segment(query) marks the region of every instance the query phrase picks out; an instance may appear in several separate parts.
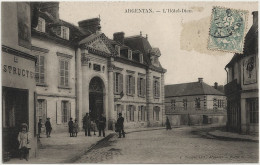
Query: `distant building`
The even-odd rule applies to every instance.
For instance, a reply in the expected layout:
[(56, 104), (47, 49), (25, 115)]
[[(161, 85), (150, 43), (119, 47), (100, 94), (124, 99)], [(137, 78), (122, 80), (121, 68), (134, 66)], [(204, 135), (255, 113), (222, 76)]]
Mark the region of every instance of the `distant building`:
[(258, 114), (259, 116), (258, 93), (258, 77), (259, 73), (258, 45), (258, 11), (253, 13), (253, 24), (247, 34), (245, 38), (245, 43), (244, 50), (243, 54), (235, 54), (231, 60), (226, 66), (225, 68), (227, 72), (227, 82), (228, 82), (225, 86), (225, 93), (227, 97), (227, 114), (228, 116), (227, 127), (230, 131), (234, 131), (244, 133), (254, 133), (258, 132), (259, 121)]
[(59, 17), (59, 2), (46, 2), (41, 4), (39, 13), (38, 26), (32, 30), (32, 47), (34, 55), (39, 59), (36, 64), (37, 104), (37, 119), (42, 118), (50, 117), (53, 125), (53, 131), (67, 131), (67, 124), (70, 117), (78, 119), (80, 126), (82, 123), (82, 119), (85, 114), (90, 113), (91, 120), (96, 120), (101, 114), (105, 114), (107, 121), (107, 128), (112, 129), (120, 111), (125, 119), (125, 127), (134, 127), (161, 126), (164, 122), (164, 74), (166, 71), (161, 65), (159, 61), (161, 54), (159, 49), (151, 47), (147, 37), (141, 35), (125, 37), (123, 32), (114, 33), (113, 39), (109, 39), (105, 34), (101, 32), (100, 19), (96, 18), (80, 21), (77, 26), (62, 20)]
[[(213, 123), (225, 124), (226, 120), (226, 98), (223, 93), (217, 90), (213, 87), (203, 82), (203, 78), (199, 78), (197, 82), (185, 83), (181, 84), (165, 85), (165, 114), (170, 120), (173, 125), (204, 124)], [(218, 85), (215, 82), (215, 87)]]

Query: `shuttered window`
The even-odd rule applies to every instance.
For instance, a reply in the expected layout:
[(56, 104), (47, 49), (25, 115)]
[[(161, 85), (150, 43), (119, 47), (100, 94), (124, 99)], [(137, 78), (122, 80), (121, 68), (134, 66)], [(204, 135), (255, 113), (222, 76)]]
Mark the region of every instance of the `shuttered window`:
[(44, 84), (45, 82), (45, 58), (43, 55), (36, 55), (37, 59), (35, 70), (35, 75), (36, 83), (40, 84)]
[(130, 75), (126, 75), (126, 87), (127, 95), (129, 95), (133, 96), (135, 93), (135, 77)]
[(154, 79), (153, 86), (153, 90), (154, 98), (159, 98), (160, 96), (160, 83), (159, 79)]
[(153, 113), (153, 119), (157, 121), (159, 121), (159, 117), (160, 107), (156, 106), (152, 109), (154, 110)]
[(61, 104), (61, 122), (63, 123), (67, 123), (69, 120), (71, 116), (70, 110), (71, 106), (70, 108), (70, 102), (68, 101), (62, 101)]
[(62, 26), (61, 27), (61, 38), (68, 40), (69, 40), (69, 28)]
[(47, 105), (47, 101), (43, 99), (38, 99), (37, 102), (38, 106), (37, 104), (37, 121), (40, 119), (42, 119), (42, 123), (45, 123), (47, 117), (46, 114)]
[(146, 89), (146, 83), (145, 85), (146, 82), (144, 78), (139, 77), (137, 80), (137, 84), (138, 96), (143, 97), (145, 97)]
[(68, 61), (64, 59), (60, 59), (60, 86), (68, 87), (69, 85), (69, 61)]
[(114, 73), (114, 93), (117, 94), (121, 94), (123, 91), (123, 75), (120, 73)]

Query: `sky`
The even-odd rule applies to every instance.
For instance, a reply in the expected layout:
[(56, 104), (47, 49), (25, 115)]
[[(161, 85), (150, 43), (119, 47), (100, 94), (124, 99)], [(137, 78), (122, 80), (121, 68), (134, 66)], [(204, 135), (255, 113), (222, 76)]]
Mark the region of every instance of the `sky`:
[[(207, 43), (210, 24), (211, 13), (213, 6), (217, 6), (248, 11), (247, 32), (252, 24), (252, 11), (258, 10), (258, 2), (169, 2), (101, 2), (74, 2), (64, 1), (60, 3), (60, 18), (76, 25), (82, 20), (98, 17), (100, 16), (101, 22), (101, 31), (108, 37), (112, 39), (113, 33), (123, 31), (126, 37), (128, 36), (139, 35), (141, 30), (143, 36), (148, 35), (148, 40), (152, 47), (158, 47), (161, 52), (160, 63), (167, 71), (165, 75), (165, 84), (174, 84), (192, 82), (196, 82), (200, 76), (206, 84), (213, 85), (215, 81), (220, 85), (226, 84), (226, 79), (227, 75), (224, 69), (226, 65), (233, 56), (233, 53), (228, 53), (220, 51), (211, 51), (207, 49)], [(154, 13), (126, 13), (126, 9), (150, 9)], [(164, 12), (169, 10), (170, 8), (171, 12)]]

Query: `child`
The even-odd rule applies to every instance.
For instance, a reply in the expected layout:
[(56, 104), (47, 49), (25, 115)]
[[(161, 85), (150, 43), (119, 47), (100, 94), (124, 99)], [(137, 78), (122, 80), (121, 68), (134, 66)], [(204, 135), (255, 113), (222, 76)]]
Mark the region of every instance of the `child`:
[(20, 159), (25, 158), (28, 162), (29, 154), (30, 145), (29, 147), (30, 140), (30, 137), (28, 131), (28, 127), (26, 123), (22, 123), (21, 131), (19, 132), (18, 137), (19, 147)]
[(97, 135), (95, 133), (97, 130), (96, 122), (93, 120), (92, 119), (91, 124), (92, 130), (94, 131), (94, 135)]
[(77, 122), (77, 119), (75, 119), (75, 122), (73, 124), (73, 133), (74, 135), (72, 136), (77, 137), (78, 129), (79, 131), (79, 126)]

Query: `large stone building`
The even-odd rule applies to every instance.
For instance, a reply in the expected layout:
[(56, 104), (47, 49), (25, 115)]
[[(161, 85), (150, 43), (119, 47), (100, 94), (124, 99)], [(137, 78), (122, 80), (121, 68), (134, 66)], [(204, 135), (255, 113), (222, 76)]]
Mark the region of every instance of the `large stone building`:
[(3, 139), (2, 146), (3, 159), (5, 162), (8, 158), (18, 156), (18, 147), (19, 145), (17, 140), (18, 132), (20, 131), (22, 122), (28, 125), (31, 136), (30, 141), (31, 145), (30, 156), (36, 155), (37, 144), (36, 131), (36, 121), (34, 117), (35, 111), (35, 91), (36, 85), (34, 79), (35, 65), (36, 59), (31, 52), (31, 26), (35, 26), (35, 22), (31, 22), (31, 4), (27, 2), (3, 2), (1, 10), (2, 16), (1, 18), (2, 30), (1, 36), (2, 40), (1, 61), (2, 75), (2, 141)]
[(140, 35), (129, 37), (125, 37), (123, 32), (114, 33), (114, 38), (110, 39), (100, 31), (100, 19), (96, 18), (80, 21), (78, 26), (69, 23), (59, 19), (59, 2), (50, 2), (46, 3), (42, 3), (39, 12), (38, 26), (32, 30), (32, 50), (34, 55), (39, 58), (36, 65), (37, 115), (37, 119), (42, 118), (50, 117), (54, 131), (63, 131), (67, 130), (67, 123), (70, 117), (78, 119), (81, 126), (82, 119), (86, 112), (89, 112), (92, 119), (95, 120), (100, 114), (105, 114), (107, 121), (107, 128), (112, 130), (118, 114), (121, 111), (125, 119), (125, 127), (159, 126), (164, 123), (164, 74), (166, 70), (162, 68), (159, 61), (160, 51), (158, 48), (152, 48), (147, 38)]
[(217, 82), (213, 87), (203, 82), (203, 78), (199, 78), (197, 82), (185, 83), (181, 84), (165, 85), (165, 107), (166, 115), (169, 119), (172, 125), (189, 125), (215, 123), (222, 124), (226, 124), (226, 98), (223, 93), (218, 90)]
[(258, 45), (258, 12), (253, 12), (253, 24), (245, 37), (245, 41), (244, 50), (243, 54), (235, 54), (231, 60), (226, 66), (225, 68), (227, 72), (227, 83), (225, 86), (225, 93), (227, 97), (227, 112), (228, 118), (227, 127), (230, 131), (234, 131), (244, 133), (254, 133), (258, 132), (258, 125), (259, 121), (258, 114), (259, 116), (258, 95), (258, 77), (259, 73)]

